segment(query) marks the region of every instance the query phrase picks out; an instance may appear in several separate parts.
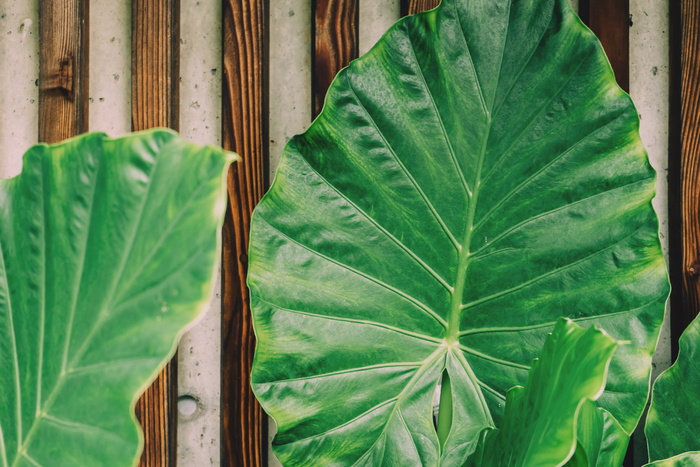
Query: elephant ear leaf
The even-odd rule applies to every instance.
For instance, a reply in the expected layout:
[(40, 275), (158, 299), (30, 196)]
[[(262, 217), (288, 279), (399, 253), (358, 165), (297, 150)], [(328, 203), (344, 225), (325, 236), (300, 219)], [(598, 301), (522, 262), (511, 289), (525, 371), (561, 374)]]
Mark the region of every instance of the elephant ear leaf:
[(206, 307), (212, 289), (220, 242), (220, 228), (225, 210), (224, 169), (234, 157), (220, 149), (191, 145), (169, 130), (153, 130), (111, 140), (102, 134), (86, 134), (55, 145), (36, 145), (25, 154), (22, 173), (17, 177), (0, 181), (0, 420), (0, 466), (135, 465), (142, 439), (133, 411), (137, 393), (142, 392), (174, 350), (178, 334)]
[[(254, 392), (279, 426), (274, 452), (287, 465), (462, 465), (484, 428), (500, 422), (507, 389), (525, 382), (530, 365), (559, 316), (567, 316), (585, 326), (597, 325), (618, 341), (631, 341), (612, 358), (607, 392), (598, 400), (630, 434), (646, 403), (651, 360), (669, 288), (652, 205), (655, 175), (638, 135), (638, 117), (630, 98), (618, 87), (599, 42), (572, 11), (567, 0), (444, 0), (437, 9), (400, 20), (370, 52), (339, 73), (327, 94), (324, 110), (304, 134), (294, 137), (285, 148), (273, 186), (257, 208), (252, 223), (248, 281), (258, 342), (252, 377)], [(442, 380), (446, 382), (439, 410), (439, 436), (433, 424), (433, 397)]]
[(485, 465), (494, 467), (553, 466), (563, 465), (577, 452), (576, 460), (567, 465), (590, 465), (584, 445), (577, 444), (577, 420), (581, 407), (587, 402), (597, 399), (605, 386), (607, 370), (617, 343), (602, 331), (591, 328), (585, 330), (569, 320), (560, 320), (545, 343), (539, 359), (533, 361), (525, 387), (516, 386), (508, 391), (502, 424), (499, 429), (489, 430), (477, 448), (478, 458), (470, 458), (466, 465), (475, 467)]
[[(698, 426), (700, 426), (700, 402), (698, 398), (698, 388), (700, 388), (700, 318), (696, 318), (685, 330), (679, 340), (679, 349), (677, 361), (659, 376), (653, 385), (652, 399), (645, 427), (650, 460), (655, 461), (675, 456), (688, 451), (700, 451), (700, 439), (698, 435)], [(668, 464), (672, 465), (685, 465), (683, 464)]]

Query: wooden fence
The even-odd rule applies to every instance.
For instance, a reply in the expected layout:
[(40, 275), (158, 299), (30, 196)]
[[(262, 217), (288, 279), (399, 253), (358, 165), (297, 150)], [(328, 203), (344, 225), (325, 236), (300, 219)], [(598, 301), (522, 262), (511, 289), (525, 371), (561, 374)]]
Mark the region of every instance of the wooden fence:
[[(36, 36), (38, 55), (37, 103), (20, 102), (19, 113), (37, 110), (35, 120), (20, 119), (20, 126), (37, 121), (36, 132), (19, 129), (21, 143), (39, 141), (54, 142), (94, 128), (89, 115), (92, 109), (109, 119), (110, 115), (99, 107), (101, 97), (90, 92), (90, 77), (96, 73), (90, 50), (92, 46), (110, 54), (109, 38), (100, 35), (103, 24), (90, 24), (98, 9), (118, 9), (131, 35), (123, 41), (130, 44), (130, 108), (125, 118), (132, 130), (166, 125), (204, 142), (218, 143), (241, 154), (244, 162), (233, 167), (228, 176), (230, 205), (224, 230), (221, 290), (221, 364), (209, 362), (220, 375), (220, 434), (220, 447), (208, 453), (211, 463), (232, 466), (267, 466), (267, 421), (251, 391), (248, 380), (255, 342), (251, 326), (248, 292), (245, 285), (249, 220), (253, 209), (269, 185), (269, 172), (290, 132), (300, 132), (321, 109), (325, 93), (336, 72), (362, 51), (397, 17), (434, 7), (438, 0), (230, 0), (134, 0), (130, 3), (81, 0), (32, 1), (28, 6), (18, 0), (5, 7), (18, 12), (7, 16), (0, 5), (0, 27), (16, 35)], [(669, 225), (670, 260), (673, 285), (671, 330), (675, 339), (700, 308), (700, 192), (698, 185), (700, 166), (698, 65), (700, 4), (697, 0), (670, 0), (671, 36), (671, 73), (668, 199)], [(172, 362), (141, 399), (137, 409), (147, 441), (141, 465), (175, 465), (177, 454), (177, 366)], [(601, 38), (623, 89), (630, 90), (630, 0), (579, 0), (580, 15)], [(294, 33), (279, 30), (279, 20), (286, 17), (291, 29), (294, 15), (300, 15), (299, 24), (309, 23), (311, 36), (298, 57), (289, 57), (289, 72), (299, 67), (309, 69), (307, 91), (285, 95), (285, 67), (271, 68), (271, 57), (279, 61), (290, 46), (301, 47), (292, 41)], [(190, 31), (183, 39), (185, 25), (201, 20), (200, 16), (212, 18), (212, 22), (193, 27), (212, 28), (209, 35), (199, 30), (198, 41), (211, 41), (207, 54), (190, 83), (183, 84), (181, 67), (198, 61), (200, 51), (192, 48)], [(202, 104), (193, 98), (200, 84), (217, 109), (210, 115), (182, 118), (182, 109), (197, 108)], [(11, 95), (5, 95), (0, 135), (8, 135), (18, 125), (9, 123), (8, 103), (16, 102)], [(273, 113), (294, 113), (293, 123), (271, 119)], [(14, 86), (28, 87), (5, 76), (2, 82), (12, 95)], [(123, 102), (113, 102), (113, 118), (122, 112)], [(0, 47), (0, 58), (10, 58), (10, 52)], [(295, 108), (279, 109), (280, 99)], [(2, 74), (11, 73), (6, 59)], [(270, 36), (279, 37), (272, 49)], [(114, 72), (114, 81), (126, 80)], [(187, 102), (182, 99), (183, 88), (188, 93)], [(34, 26), (23, 17), (36, 18)]]

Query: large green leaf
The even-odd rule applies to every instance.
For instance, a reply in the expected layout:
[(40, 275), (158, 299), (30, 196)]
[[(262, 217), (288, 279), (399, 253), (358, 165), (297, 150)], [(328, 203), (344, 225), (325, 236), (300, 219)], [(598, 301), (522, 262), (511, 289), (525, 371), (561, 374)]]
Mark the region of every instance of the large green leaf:
[[(274, 443), (277, 456), (288, 465), (457, 465), (464, 461), (484, 427), (494, 425), (501, 417), (507, 389), (525, 380), (530, 365), (559, 316), (565, 315), (586, 326), (597, 325), (621, 341), (630, 341), (611, 362), (608, 390), (599, 400), (628, 434), (636, 424), (646, 402), (651, 355), (655, 347), (668, 288), (652, 204), (655, 176), (639, 139), (637, 114), (628, 96), (618, 88), (600, 45), (564, 0), (446, 0), (435, 10), (400, 20), (370, 52), (339, 73), (329, 91), (323, 112), (307, 131), (289, 141), (272, 188), (258, 207), (252, 225), (249, 278), (258, 344), (253, 375), (254, 391), (280, 428)], [(433, 396), (446, 371), (451, 391), (441, 401), (442, 441), (433, 426)]]
[[(467, 465), (477, 467), (484, 466), (495, 467), (556, 466), (563, 465), (576, 451), (578, 434), (576, 421), (585, 402), (597, 399), (605, 387), (607, 368), (618, 344), (603, 332), (593, 328), (585, 330), (568, 320), (560, 320), (546, 341), (539, 358), (533, 362), (525, 387), (517, 386), (508, 390), (502, 425), (497, 429), (489, 429), (477, 447), (476, 453), (469, 458)], [(587, 437), (579, 446), (577, 461), (568, 465), (589, 465), (589, 456), (585, 453), (597, 451), (588, 449), (582, 444), (594, 437)], [(611, 463), (607, 466), (619, 465)]]
[(171, 131), (156, 130), (110, 140), (101, 134), (88, 134), (54, 145), (36, 145), (25, 154), (22, 175), (0, 182), (0, 466), (66, 466), (133, 465), (142, 440), (133, 411), (137, 392), (141, 392), (173, 351), (178, 334), (205, 308), (211, 292), (220, 243), (220, 228), (225, 210), (224, 169), (232, 157), (220, 149), (187, 144)]
[(679, 340), (679, 352), (675, 364), (662, 373), (654, 383), (651, 403), (645, 427), (650, 460), (654, 461), (671, 457), (689, 451), (700, 451), (700, 439), (698, 430), (700, 426), (700, 318), (696, 318), (686, 329)]

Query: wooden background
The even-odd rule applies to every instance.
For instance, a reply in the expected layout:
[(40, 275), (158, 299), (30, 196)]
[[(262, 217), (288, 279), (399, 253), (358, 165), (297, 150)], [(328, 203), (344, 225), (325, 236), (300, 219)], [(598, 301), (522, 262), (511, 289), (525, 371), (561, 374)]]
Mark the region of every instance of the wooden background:
[[(208, 10), (216, 25), (211, 35), (199, 39), (211, 41), (214, 57), (197, 71), (206, 77), (217, 116), (206, 115), (198, 124), (208, 140), (240, 153), (244, 160), (228, 173), (230, 206), (225, 224), (221, 287), (220, 362), (207, 363), (221, 374), (216, 393), (220, 400), (220, 426), (207, 426), (212, 438), (208, 464), (246, 467), (272, 465), (276, 462), (268, 457), (267, 419), (252, 395), (248, 380), (255, 342), (251, 326), (248, 292), (245, 285), (249, 220), (253, 209), (269, 185), (269, 173), (290, 131), (300, 132), (321, 109), (326, 90), (337, 71), (371, 45), (363, 18), (373, 17), (372, 41), (397, 17), (435, 7), (438, 0), (309, 0), (305, 3), (282, 0), (224, 0)], [(669, 211), (670, 264), (674, 286), (671, 328), (675, 339), (700, 308), (700, 191), (697, 187), (700, 168), (700, 141), (698, 137), (698, 71), (700, 2), (693, 0), (670, 1), (671, 47), (671, 128), (669, 136), (668, 206), (656, 209)], [(128, 55), (130, 91), (128, 115), (121, 117), (132, 130), (163, 126), (186, 131), (193, 123), (182, 124), (181, 109), (198, 109), (205, 97), (189, 98), (198, 92), (197, 77), (187, 89), (187, 102), (181, 98), (182, 80), (181, 65), (187, 56), (190, 64), (199, 52), (180, 34), (200, 3), (182, 0), (137, 0), (117, 3), (131, 15), (123, 20), (130, 31)], [(90, 109), (98, 108), (90, 91), (90, 37), (100, 37), (89, 30), (97, 8), (109, 8), (107, 2), (80, 0), (31, 1), (28, 8), (36, 9), (37, 23), (29, 33), (36, 34), (38, 57), (36, 141), (55, 142), (95, 127), (90, 122)], [(136, 407), (145, 431), (146, 443), (141, 466), (175, 466), (177, 455), (177, 364), (171, 362)], [(583, 20), (600, 36), (622, 88), (630, 90), (630, 0), (580, 0), (576, 2)], [(310, 37), (298, 44), (270, 25), (270, 18), (282, 18), (290, 24), (310, 24)], [(309, 69), (307, 91), (285, 94), (285, 72), (299, 68)], [(294, 104), (295, 123), (272, 121), (281, 99)], [(271, 58), (287, 52), (286, 47), (296, 47), (298, 54), (282, 66), (271, 66)], [(639, 465), (639, 459), (630, 454), (629, 465)], [(3, 121), (0, 130), (7, 133), (8, 121)], [(373, 13), (363, 17), (363, 11), (374, 8)], [(195, 440), (186, 450), (197, 448)]]

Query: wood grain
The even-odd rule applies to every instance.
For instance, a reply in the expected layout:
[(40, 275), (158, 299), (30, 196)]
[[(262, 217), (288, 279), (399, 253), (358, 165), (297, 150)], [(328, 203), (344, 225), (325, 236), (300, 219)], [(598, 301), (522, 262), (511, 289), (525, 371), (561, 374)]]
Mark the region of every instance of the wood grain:
[(88, 47), (89, 25), (89, 0), (56, 0), (47, 2), (39, 2), (39, 54), (40, 58), (39, 75), (39, 142), (55, 143), (88, 130), (88, 97), (89, 51)]
[(242, 162), (232, 165), (228, 175), (229, 210), (226, 217), (223, 234), (222, 285), (222, 441), (221, 466), (259, 467), (265, 465), (267, 420), (250, 387), (250, 374), (255, 344), (246, 282), (249, 227), (253, 209), (264, 193), (266, 186), (267, 161), (266, 40), (267, 2), (263, 0), (223, 0), (223, 82), (222, 136), (224, 148), (241, 154)]
[(401, 16), (404, 16), (417, 13), (435, 8), (440, 2), (440, 0), (401, 0)]
[(132, 126), (135, 131), (161, 126), (178, 130), (179, 88), (179, 0), (132, 0)]
[(672, 20), (674, 24), (674, 40), (672, 44), (672, 54), (676, 60), (672, 60), (672, 82), (669, 169), (669, 192), (670, 213), (672, 301), (671, 324), (675, 355), (677, 355), (677, 340), (685, 328), (697, 315), (700, 308), (700, 2), (693, 0), (681, 0), (672, 10)]
[[(137, 131), (155, 127), (167, 127), (178, 130), (179, 86), (179, 0), (132, 0), (132, 129)], [(176, 465), (177, 447), (177, 365), (175, 357), (162, 371), (151, 387), (146, 390), (136, 405), (136, 414), (144, 430), (144, 449), (139, 465), (143, 467), (172, 466)]]
[(579, 16), (599, 38), (615, 73), (618, 84), (629, 93), (629, 29), (630, 25), (629, 0), (579, 0)]
[(316, 116), (321, 112), (327, 90), (338, 71), (349, 64), (352, 59), (357, 58), (359, 52), (358, 33), (359, 0), (313, 0), (313, 19), (312, 28), (313, 42), (312, 65), (312, 117)]

